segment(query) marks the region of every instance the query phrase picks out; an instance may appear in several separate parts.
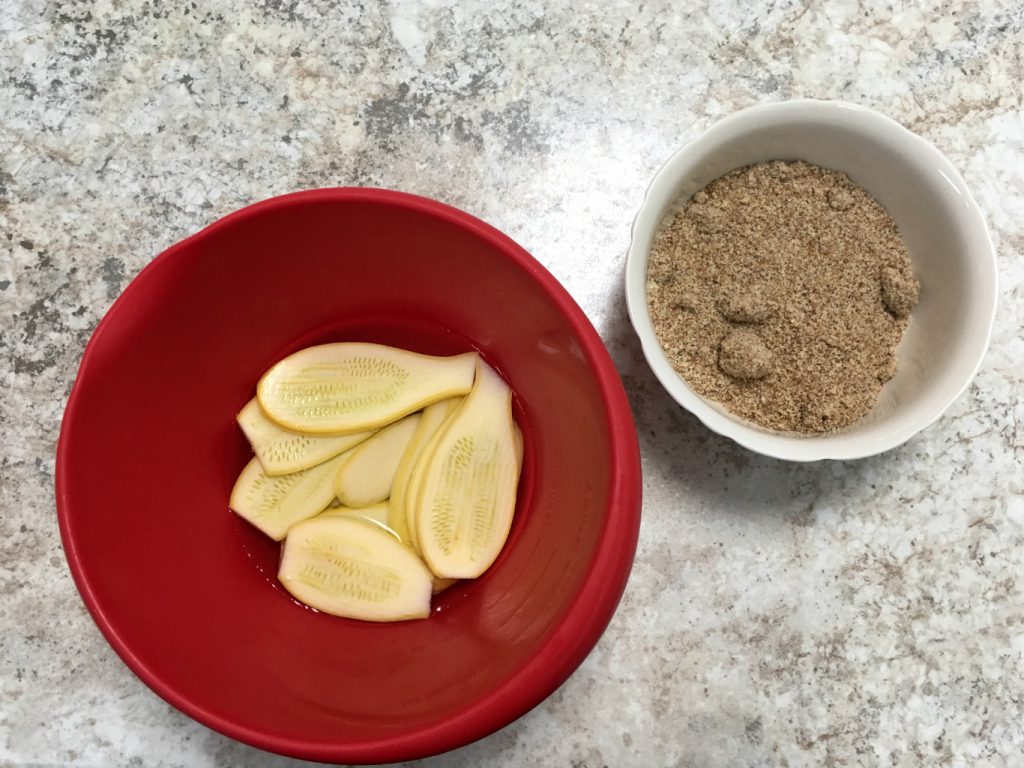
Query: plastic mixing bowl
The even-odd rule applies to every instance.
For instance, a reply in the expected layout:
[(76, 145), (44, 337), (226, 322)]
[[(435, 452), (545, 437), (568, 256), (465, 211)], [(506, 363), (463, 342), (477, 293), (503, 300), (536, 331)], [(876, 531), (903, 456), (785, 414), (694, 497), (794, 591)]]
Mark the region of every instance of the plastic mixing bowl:
[[(218, 731), (261, 748), (302, 758), (341, 762), (397, 761), (441, 752), (480, 738), (512, 721), (548, 696), (580, 664), (605, 629), (625, 588), (638, 533), (641, 486), (637, 440), (628, 403), (615, 368), (592, 325), (556, 280), (512, 240), (471, 216), (427, 199), (383, 190), (328, 189), (283, 196), (240, 210), (164, 252), (140, 273), (111, 308), (89, 342), (65, 415), (58, 449), (57, 502), (61, 533), (72, 574), (93, 618), (116, 651), (143, 681), (177, 708)], [(369, 340), (439, 355), (477, 349), (510, 382), (525, 441), (525, 461), (513, 531), (497, 563), (479, 580), (460, 583), (437, 598), (430, 619), (389, 624), (362, 623), (315, 612), (293, 601), (275, 580), (280, 548), (227, 509), (228, 492), (251, 453), (233, 417), (253, 393), (257, 378), (277, 359), (310, 343)]]

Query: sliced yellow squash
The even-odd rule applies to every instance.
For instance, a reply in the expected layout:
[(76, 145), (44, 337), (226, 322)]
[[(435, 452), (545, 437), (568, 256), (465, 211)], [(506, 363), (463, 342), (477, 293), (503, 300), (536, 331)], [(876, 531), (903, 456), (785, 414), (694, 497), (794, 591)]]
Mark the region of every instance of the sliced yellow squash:
[(254, 397), (235, 417), (267, 475), (275, 476), (298, 472), (321, 463), (353, 447), (374, 434), (371, 430), (340, 436), (317, 436), (300, 434), (283, 429), (266, 417)]
[[(420, 503), (420, 498), (423, 482), (424, 471), (444, 431), (464, 404), (466, 397), (455, 398), (444, 420), (427, 441), (412, 469), (401, 495), (401, 504), (405, 511), (405, 516), (408, 534), (408, 542), (417, 553), (421, 554), (418, 539), (416, 517)], [(392, 504), (393, 514), (399, 514), (398, 504)]]
[[(388, 523), (389, 510), (391, 505), (388, 501), (366, 507), (360, 508), (351, 508), (342, 506), (329, 508), (316, 517), (319, 518), (331, 516), (358, 519), (378, 526), (408, 547), (408, 541), (401, 538), (400, 534), (393, 529)], [(434, 576), (432, 590), (435, 595), (446, 589), (458, 580), (452, 579), (440, 579)]]
[(436, 401), (466, 393), (471, 389), (477, 355), (472, 353), (449, 357), (434, 357), (376, 344), (351, 342), (314, 346), (295, 353), (274, 365), (259, 382), (257, 392), (259, 403), (268, 417), (287, 429), (314, 434), (348, 433), (381, 427)]
[(389, 517), (386, 522), (400, 537), (403, 542), (415, 547), (411, 540), (405, 505), (406, 492), (410, 477), (417, 461), (431, 438), (444, 422), (448, 415), (463, 401), (462, 397), (448, 399), (432, 404), (424, 409), (418, 426), (396, 470), (390, 494)]
[(421, 417), (416, 412), (384, 428), (351, 451), (346, 461), (340, 466), (335, 479), (335, 494), (342, 504), (351, 507), (363, 507), (382, 502), (390, 496), (393, 480), (398, 466), (415, 432)]
[(334, 497), (334, 479), (347, 454), (341, 455), (304, 471), (280, 476), (270, 476), (265, 473), (259, 459), (255, 457), (246, 465), (236, 482), (230, 497), (229, 507), (273, 539), (278, 541), (284, 538), (290, 526), (318, 514), (326, 508)]
[[(328, 512), (317, 516), (318, 518), (327, 515), (346, 518), (356, 520), (369, 525), (382, 531), (397, 541), (401, 543), (401, 540), (397, 533), (387, 526), (387, 524), (374, 517), (358, 514), (336, 514), (332, 515)], [(353, 509), (349, 512), (354, 513), (359, 511), (358, 509)]]
[(334, 516), (361, 520), (379, 527), (390, 535), (404, 544), (398, 533), (388, 526), (387, 520), (388, 516), (389, 503), (385, 501), (371, 506), (360, 508), (353, 508), (342, 506), (330, 507), (316, 517)]
[(361, 508), (354, 508), (343, 506), (329, 507), (318, 516), (331, 516), (348, 517), (371, 520), (382, 524), (387, 525), (390, 504), (387, 501)]
[(292, 527), (285, 542), (278, 577), (282, 585), (298, 600), (316, 609), (342, 617), (382, 622), (428, 617), (434, 577), (417, 556), (383, 529), (363, 520), (334, 516), (321, 516)]
[(433, 573), (442, 578), (475, 578), (484, 572), (497, 557), (508, 535), (514, 511), (519, 470), (514, 422), (511, 411), (511, 391), (498, 374), (481, 361), (478, 365), (473, 389), (445, 427), (431, 453), (426, 456), (415, 512), (416, 536), (422, 556)]

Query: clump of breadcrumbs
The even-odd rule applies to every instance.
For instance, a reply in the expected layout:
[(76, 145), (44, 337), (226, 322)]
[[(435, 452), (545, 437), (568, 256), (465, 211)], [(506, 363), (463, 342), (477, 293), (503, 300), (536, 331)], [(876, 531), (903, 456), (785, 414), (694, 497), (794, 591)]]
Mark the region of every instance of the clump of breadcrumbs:
[(870, 412), (883, 385), (896, 371), (896, 350), (918, 298), (919, 285), (895, 223), (881, 206), (845, 175), (803, 162), (773, 161), (735, 170), (695, 194), (658, 233), (650, 256), (647, 285), (648, 300), (656, 334), (676, 370), (699, 395), (717, 401), (735, 415), (772, 430), (810, 434), (833, 431), (851, 424)]

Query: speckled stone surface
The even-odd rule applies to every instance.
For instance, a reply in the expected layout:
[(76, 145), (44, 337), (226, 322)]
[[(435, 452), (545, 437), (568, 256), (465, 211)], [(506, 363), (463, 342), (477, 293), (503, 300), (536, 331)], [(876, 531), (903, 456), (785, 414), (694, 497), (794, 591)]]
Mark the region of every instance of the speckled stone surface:
[[(618, 614), (592, 655), (558, 692), (523, 719), (487, 739), (430, 762), (439, 766), (1024, 766), (1024, 116), (1024, 4), (1019, 2), (833, 3), (568, 2), (232, 0), (213, 2), (6, 0), (0, 6), (0, 451), (0, 765), (284, 766), (298, 764), (228, 740), (173, 710), (134, 677), (103, 641), (75, 591), (62, 555), (54, 509), (54, 453), (62, 411), (88, 334), (128, 280), (160, 250), (244, 204), (286, 191), (326, 185), (385, 185), (438, 198), (490, 221), (525, 246), (563, 282), (605, 338), (632, 398), (643, 455), (644, 514), (636, 565)], [(651, 174), (672, 150), (722, 116), (748, 105), (802, 96), (846, 99), (879, 109), (936, 143), (962, 171), (988, 217), (1000, 259), (1000, 310), (991, 349), (975, 382), (942, 420), (899, 449), (868, 461), (800, 466), (764, 459), (712, 434), (668, 400), (645, 365), (625, 315), (620, 283), (631, 223)]]

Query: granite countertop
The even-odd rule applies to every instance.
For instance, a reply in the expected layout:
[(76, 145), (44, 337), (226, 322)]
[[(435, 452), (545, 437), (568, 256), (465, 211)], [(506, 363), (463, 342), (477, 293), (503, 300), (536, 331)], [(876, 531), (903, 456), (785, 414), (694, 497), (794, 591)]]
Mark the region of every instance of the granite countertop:
[[(643, 458), (644, 514), (635, 568), (619, 610), (595, 651), (563, 687), (529, 715), (489, 738), (429, 763), (438, 766), (989, 766), (1024, 765), (1024, 335), (1023, 1), (897, 3), (875, 13), (872, 3), (720, 2), (493, 3), (476, 0), (277, 0), (165, 3), (154, 0), (5, 0), (0, 15), (0, 342), (2, 349), (0, 511), (0, 765), (286, 766), (298, 764), (225, 739), (172, 709), (135, 678), (103, 640), (76, 593), (61, 551), (54, 509), (54, 454), (63, 407), (89, 333), (124, 286), (156, 253), (215, 219), (250, 202), (296, 189), (334, 185), (386, 186), (426, 195), (465, 209), (510, 234), (550, 269), (589, 314), (619, 366), (635, 412)], [(935, 143), (963, 173), (989, 220), (1000, 260), (1000, 307), (992, 346), (974, 383), (939, 422), (889, 454), (859, 462), (794, 465), (759, 457), (711, 433), (669, 401), (646, 366), (625, 315), (620, 282), (631, 224), (650, 176), (672, 150), (724, 115), (749, 105), (804, 96), (845, 99), (881, 110)]]

